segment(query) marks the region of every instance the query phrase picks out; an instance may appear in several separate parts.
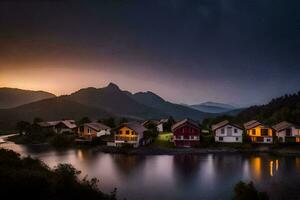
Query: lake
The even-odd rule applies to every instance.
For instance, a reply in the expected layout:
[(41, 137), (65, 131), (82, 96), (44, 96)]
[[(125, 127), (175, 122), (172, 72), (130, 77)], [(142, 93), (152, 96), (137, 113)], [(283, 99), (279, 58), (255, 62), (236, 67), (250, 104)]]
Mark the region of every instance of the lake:
[(300, 157), (285, 156), (273, 156), (266, 154), (251, 154), (225, 153), (196, 155), (171, 155), (143, 156), (108, 154), (86, 149), (75, 149), (63, 151), (56, 151), (47, 147), (43, 146), (28, 147), (11, 143), (0, 144), (0, 147), (9, 148), (23, 155), (29, 155), (35, 158), (39, 158), (52, 167), (60, 163), (69, 163), (73, 165), (78, 169), (82, 171), (81, 177), (88, 175), (89, 178), (95, 177), (100, 180), (99, 188), (105, 192), (110, 192), (116, 187), (119, 199), (126, 198), (129, 200), (142, 200), (163, 199), (167, 200), (180, 199), (187, 199), (191, 200), (196, 199), (231, 199), (234, 185), (240, 180), (247, 181), (253, 181), (259, 190), (266, 191), (272, 199), (299, 199), (300, 177)]

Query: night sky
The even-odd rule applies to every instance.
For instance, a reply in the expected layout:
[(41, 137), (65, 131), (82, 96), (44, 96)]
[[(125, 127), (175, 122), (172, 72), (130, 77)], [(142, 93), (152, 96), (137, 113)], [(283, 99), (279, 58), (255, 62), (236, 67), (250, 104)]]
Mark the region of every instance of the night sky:
[(227, 103), (241, 106), (264, 103), (275, 97), (300, 90), (300, 0), (199, 0), (195, 1), (183, 0), (144, 0), (67, 1), (36, 1), (23, 2), (19, 1), (0, 1), (0, 86), (49, 91), (58, 95), (67, 94), (84, 87), (102, 87), (111, 82), (118, 84), (122, 89), (134, 92), (151, 90), (171, 102), (191, 104), (212, 101)]

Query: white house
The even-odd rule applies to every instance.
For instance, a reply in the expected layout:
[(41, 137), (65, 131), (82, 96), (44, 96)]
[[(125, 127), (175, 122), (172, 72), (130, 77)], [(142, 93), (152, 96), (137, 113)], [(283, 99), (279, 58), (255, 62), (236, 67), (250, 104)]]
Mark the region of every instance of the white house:
[(243, 129), (239, 126), (232, 123), (227, 120), (226, 120), (212, 126), (212, 129), (214, 133), (215, 138), (215, 142), (230, 143), (242, 143), (243, 141), (242, 139)]
[(284, 121), (279, 123), (272, 127), (276, 130), (276, 136), (278, 137), (278, 141), (282, 143), (300, 143), (300, 127), (294, 124), (290, 123), (286, 121)]
[(159, 133), (169, 131), (171, 131), (166, 129), (168, 128), (172, 128), (167, 126), (169, 125), (168, 124), (170, 125), (168, 126), (173, 126), (171, 125), (175, 124), (175, 121), (169, 118), (163, 118), (162, 120), (161, 118), (157, 125), (157, 128), (158, 132), (161, 132)]

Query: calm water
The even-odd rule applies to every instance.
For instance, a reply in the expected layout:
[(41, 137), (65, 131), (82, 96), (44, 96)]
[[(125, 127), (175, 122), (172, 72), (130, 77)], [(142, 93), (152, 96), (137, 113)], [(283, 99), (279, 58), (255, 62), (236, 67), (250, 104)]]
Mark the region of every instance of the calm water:
[(233, 154), (180, 155), (170, 156), (138, 156), (116, 155), (102, 153), (84, 149), (69, 150), (60, 152), (45, 148), (38, 147), (30, 148), (24, 146), (9, 143), (0, 145), (0, 147), (10, 148), (18, 152), (22, 155), (31, 155), (32, 157), (39, 158), (52, 167), (60, 163), (70, 163), (83, 172), (81, 176), (96, 177), (100, 179), (100, 187), (103, 191), (108, 192), (112, 191), (115, 186), (118, 190), (118, 197), (125, 197), (129, 200), (176, 199), (230, 199), (232, 195), (234, 184), (240, 180), (248, 181), (252, 180), (255, 184), (261, 190), (267, 191), (272, 199), (299, 199), (300, 179), (300, 157), (284, 157), (272, 156), (265, 154), (255, 155)]

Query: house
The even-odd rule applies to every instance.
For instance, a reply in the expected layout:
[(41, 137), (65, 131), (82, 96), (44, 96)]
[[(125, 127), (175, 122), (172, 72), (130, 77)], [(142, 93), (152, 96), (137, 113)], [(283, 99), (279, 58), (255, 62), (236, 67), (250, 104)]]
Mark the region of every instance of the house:
[(78, 127), (78, 133), (79, 137), (82, 137), (88, 140), (90, 140), (107, 135), (110, 135), (111, 133), (111, 128), (101, 123), (96, 122), (92, 122), (90, 123), (86, 123)]
[(174, 143), (176, 147), (192, 147), (198, 145), (200, 141), (200, 128), (197, 122), (194, 121), (190, 119), (185, 119), (176, 123), (172, 126), (173, 138)]
[(225, 120), (221, 122), (214, 125), (212, 125), (212, 131), (214, 132), (215, 142), (228, 143), (242, 143), (243, 141), (242, 137), (243, 133), (243, 128), (242, 128), (239, 126), (228, 121), (229, 120)]
[(74, 120), (62, 120), (58, 121), (50, 121), (40, 122), (36, 124), (41, 127), (43, 130), (47, 131), (51, 131), (55, 133), (61, 134), (62, 133), (74, 133), (77, 127)]
[(158, 132), (169, 132), (171, 127), (175, 122), (172, 118), (163, 118), (165, 119), (161, 119), (157, 125), (157, 128)]
[(275, 137), (276, 136), (275, 131), (271, 126), (268, 126), (261, 123), (255, 120), (252, 120), (244, 124), (244, 128), (246, 129), (247, 134), (250, 138), (253, 143), (273, 143), (273, 137)]
[(144, 127), (144, 126), (137, 122), (130, 122), (128, 123), (124, 123), (117, 128), (115, 132), (115, 136), (114, 140), (115, 146), (121, 147), (122, 146), (126, 145), (134, 147), (137, 147), (142, 146), (148, 143), (149, 143), (149, 138), (147, 138), (147, 134), (146, 131), (149, 130)]
[(300, 127), (292, 123), (286, 122), (288, 121), (284, 121), (279, 123), (272, 127), (276, 130), (276, 134), (280, 143), (300, 143)]

